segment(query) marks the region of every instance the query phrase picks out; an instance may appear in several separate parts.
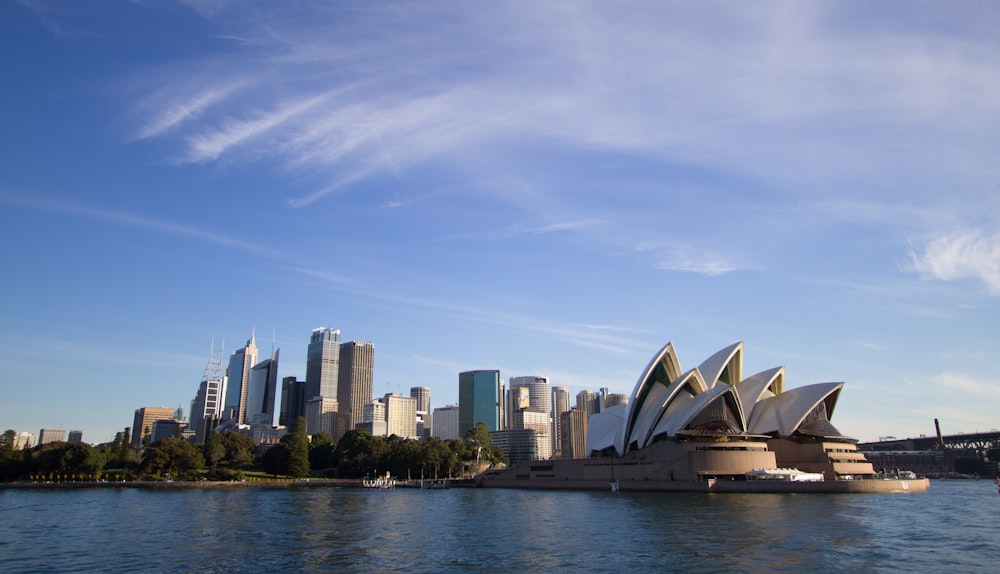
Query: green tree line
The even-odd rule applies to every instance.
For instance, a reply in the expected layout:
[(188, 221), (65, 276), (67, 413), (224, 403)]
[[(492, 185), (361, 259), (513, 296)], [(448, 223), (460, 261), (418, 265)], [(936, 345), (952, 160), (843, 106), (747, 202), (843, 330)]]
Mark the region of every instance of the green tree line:
[(463, 440), (442, 440), (437, 438), (421, 441), (396, 437), (376, 437), (363, 430), (350, 431), (337, 443), (326, 433), (318, 433), (310, 439), (305, 434), (305, 419), (300, 417), (293, 428), (275, 445), (267, 449), (261, 457), (255, 458), (255, 447), (249, 436), (238, 433), (210, 433), (202, 446), (176, 438), (167, 438), (141, 449), (131, 449), (129, 428), (118, 433), (113, 442), (95, 447), (80, 443), (55, 442), (22, 450), (13, 450), (15, 431), (9, 429), (0, 438), (0, 481), (33, 480), (95, 480), (104, 478), (154, 480), (241, 480), (247, 470), (261, 470), (273, 476), (304, 477), (361, 478), (389, 473), (398, 478), (439, 478), (460, 476), (482, 464), (507, 462), (503, 452), (493, 445), (484, 423), (469, 432)]

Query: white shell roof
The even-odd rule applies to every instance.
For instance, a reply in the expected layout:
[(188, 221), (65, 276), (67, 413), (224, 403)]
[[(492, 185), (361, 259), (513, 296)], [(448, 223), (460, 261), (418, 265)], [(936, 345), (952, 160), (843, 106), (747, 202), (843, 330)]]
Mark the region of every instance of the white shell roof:
[(710, 388), (716, 385), (724, 372), (731, 364), (735, 370), (733, 373), (733, 383), (738, 382), (742, 377), (742, 357), (744, 346), (744, 342), (738, 342), (717, 352), (703, 362), (698, 368), (707, 384)]
[[(634, 387), (628, 404), (613, 407), (590, 418), (587, 437), (588, 451), (602, 450), (614, 446), (619, 454), (624, 454), (634, 442), (640, 448), (647, 446), (657, 437), (665, 434), (671, 438), (689, 425), (704, 408), (726, 393), (732, 393), (730, 402), (742, 424), (742, 432), (751, 435), (775, 434), (786, 437), (796, 432), (807, 415), (822, 401), (827, 401), (827, 416), (831, 417), (843, 383), (821, 383), (785, 391), (785, 367), (771, 368), (742, 380), (743, 342), (738, 342), (715, 353), (696, 368), (683, 373), (672, 343), (666, 343), (646, 366)], [(724, 376), (732, 385), (719, 382)]]
[(591, 416), (588, 422), (587, 443), (588, 451), (602, 450), (609, 447), (614, 446), (618, 443), (618, 436), (622, 428), (622, 422), (627, 413), (628, 405), (617, 405), (606, 409), (602, 413)]
[(788, 390), (779, 395), (763, 399), (755, 405), (748, 429), (751, 434), (769, 434), (777, 432), (779, 436), (786, 437), (793, 434), (806, 416), (821, 402), (829, 398), (831, 402), (828, 406), (827, 415), (831, 417), (836, 401), (836, 394), (843, 387), (843, 383), (820, 383)]

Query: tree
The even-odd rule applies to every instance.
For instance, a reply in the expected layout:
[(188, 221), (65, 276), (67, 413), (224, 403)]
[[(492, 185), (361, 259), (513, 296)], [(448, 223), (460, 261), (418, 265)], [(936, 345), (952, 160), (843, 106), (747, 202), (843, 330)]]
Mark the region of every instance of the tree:
[(5, 457), (9, 457), (13, 452), (17, 434), (15, 430), (11, 429), (7, 429), (0, 437), (0, 458)]
[(227, 467), (234, 469), (241, 469), (246, 467), (253, 463), (255, 446), (252, 439), (247, 435), (237, 432), (229, 432), (221, 435), (222, 443), (225, 448), (225, 455), (222, 463)]
[(166, 438), (146, 448), (143, 455), (140, 467), (143, 474), (153, 478), (159, 478), (169, 473), (171, 477), (188, 478), (197, 478), (204, 466), (204, 458), (200, 449), (186, 441), (173, 438)]
[(213, 430), (209, 432), (206, 437), (205, 442), (202, 448), (204, 458), (210, 469), (214, 473), (217, 469), (219, 462), (226, 456), (226, 448), (219, 434)]
[(314, 471), (322, 469), (330, 469), (335, 467), (337, 462), (332, 436), (329, 433), (321, 432), (312, 436), (309, 447), (309, 456), (310, 468)]
[(336, 445), (335, 454), (339, 476), (355, 478), (375, 475), (384, 472), (385, 468), (381, 466), (390, 448), (387, 442), (381, 437), (374, 437), (367, 431), (356, 429), (347, 432)]
[(101, 451), (82, 443), (53, 442), (33, 448), (26, 459), (28, 473), (47, 474), (53, 473), (64, 474), (98, 474), (103, 470), (105, 459)]
[(285, 474), (295, 477), (303, 477), (308, 475), (310, 470), (309, 451), (308, 439), (305, 432), (306, 426), (306, 422), (304, 417), (298, 417), (294, 430), (288, 433), (281, 439), (281, 443), (285, 445), (288, 450), (288, 459), (287, 468)]

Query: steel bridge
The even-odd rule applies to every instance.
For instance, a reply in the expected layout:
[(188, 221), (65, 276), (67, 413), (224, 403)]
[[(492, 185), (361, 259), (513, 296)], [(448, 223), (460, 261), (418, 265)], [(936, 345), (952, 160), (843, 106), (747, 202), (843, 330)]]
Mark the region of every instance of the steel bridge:
[(1000, 431), (992, 430), (987, 432), (947, 435), (900, 439), (892, 439), (888, 437), (884, 440), (868, 443), (862, 443), (858, 445), (859, 450), (874, 451), (903, 451), (926, 450), (969, 450), (982, 451), (1000, 449)]

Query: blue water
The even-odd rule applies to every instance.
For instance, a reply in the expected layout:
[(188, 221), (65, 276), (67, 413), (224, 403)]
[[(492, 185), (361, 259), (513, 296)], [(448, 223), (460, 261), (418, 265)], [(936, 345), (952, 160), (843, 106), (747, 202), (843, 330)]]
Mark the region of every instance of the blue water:
[(30, 572), (610, 572), (1000, 572), (1000, 534), (997, 527), (1000, 496), (991, 481), (933, 481), (930, 492), (893, 495), (659, 494), (647, 493), (563, 492), (466, 489), (373, 491), (357, 489), (199, 489), (168, 491), (129, 489), (61, 490), (0, 490), (0, 572)]

